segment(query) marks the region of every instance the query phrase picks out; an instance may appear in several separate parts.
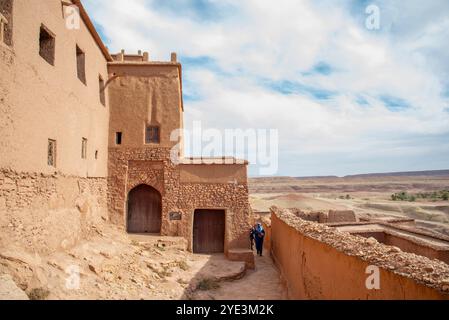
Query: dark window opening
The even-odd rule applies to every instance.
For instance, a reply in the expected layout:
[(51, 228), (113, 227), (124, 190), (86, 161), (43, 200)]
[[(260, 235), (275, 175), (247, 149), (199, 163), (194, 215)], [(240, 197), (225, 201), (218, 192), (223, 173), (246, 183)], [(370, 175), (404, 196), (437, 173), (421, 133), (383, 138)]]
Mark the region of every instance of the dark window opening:
[(47, 61), (50, 65), (54, 65), (55, 57), (55, 37), (46, 27), (42, 25), (40, 29), (39, 46), (39, 53), (42, 58)]
[(13, 0), (0, 0), (0, 42), (4, 42), (7, 46), (12, 46), (12, 39), (13, 17)]
[(76, 47), (76, 51), (77, 69), (77, 75), (80, 81), (86, 85), (86, 81), (85, 64), (85, 54), (77, 45)]
[(99, 89), (100, 101), (103, 106), (105, 106), (105, 87), (103, 78), (100, 75), (99, 77)]
[(116, 143), (117, 145), (121, 145), (122, 143), (122, 132), (116, 132)]
[(49, 166), (57, 167), (56, 166), (56, 141), (51, 139), (48, 139), (48, 143), (47, 158), (47, 162)]
[(159, 143), (160, 141), (160, 130), (159, 126), (147, 126), (146, 131), (145, 141), (147, 144), (152, 143)]
[(98, 157), (98, 150), (96, 150), (95, 153), (95, 158), (97, 161)]
[(86, 159), (87, 157), (87, 140), (86, 138), (82, 138), (82, 146), (81, 157), (82, 159)]

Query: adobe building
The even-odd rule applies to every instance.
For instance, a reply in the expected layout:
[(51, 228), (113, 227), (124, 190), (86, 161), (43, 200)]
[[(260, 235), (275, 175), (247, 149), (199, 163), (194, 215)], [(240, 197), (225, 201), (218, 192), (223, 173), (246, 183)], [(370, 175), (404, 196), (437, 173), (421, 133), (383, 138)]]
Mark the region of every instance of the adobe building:
[[(167, 62), (151, 61), (148, 53), (111, 55), (103, 43), (79, 0), (67, 1), (54, 0), (38, 1), (16, 0), (0, 0), (1, 37), (0, 42), (0, 133), (0, 225), (12, 218), (30, 222), (30, 218), (49, 221), (48, 231), (63, 242), (70, 238), (62, 233), (61, 224), (71, 223), (71, 219), (87, 217), (94, 220), (102, 216), (130, 233), (152, 233), (186, 238), (191, 251), (201, 253), (223, 252), (233, 257), (248, 259), (251, 253), (247, 237), (252, 215), (248, 200), (247, 162), (230, 158), (216, 159), (187, 159), (183, 155), (182, 138), (171, 142), (172, 132), (183, 128), (182, 68), (174, 53)], [(72, 5), (79, 9), (81, 19), (79, 28), (68, 28), (66, 22)], [(58, 247), (58, 241), (47, 246)], [(175, 151), (177, 161), (171, 161)]]

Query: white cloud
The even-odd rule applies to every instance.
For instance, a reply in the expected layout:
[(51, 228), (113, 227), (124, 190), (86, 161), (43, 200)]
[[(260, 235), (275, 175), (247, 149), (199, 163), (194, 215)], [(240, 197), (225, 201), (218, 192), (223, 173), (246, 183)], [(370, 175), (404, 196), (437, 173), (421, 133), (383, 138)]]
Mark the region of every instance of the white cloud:
[[(281, 161), (279, 174), (341, 174), (381, 170), (441, 169), (448, 166), (449, 141), (449, 98), (442, 95), (449, 83), (446, 78), (449, 73), (449, 10), (441, 10), (447, 6), (447, 1), (434, 0), (426, 2), (379, 1), (383, 29), (374, 33), (364, 28), (364, 8), (351, 7), (352, 1), (338, 7), (334, 1), (296, 1), (238, 0), (203, 1), (203, 7), (188, 6), (190, 1), (180, 1), (178, 10), (157, 7), (157, 0), (112, 0), (104, 7), (104, 1), (97, 0), (85, 3), (94, 20), (103, 27), (111, 50), (118, 51), (123, 47), (128, 51), (149, 50), (152, 58), (158, 60), (168, 60), (170, 51), (177, 51), (181, 57), (209, 57), (213, 64), (185, 65), (186, 96), (194, 92), (198, 99), (185, 101), (186, 127), (200, 118), (205, 126), (220, 128), (277, 128), (280, 132)], [(286, 81), (304, 86), (302, 91), (285, 94), (266, 84)], [(389, 111), (381, 97), (390, 97), (408, 104), (404, 109)], [(317, 88), (334, 93), (329, 99), (323, 99), (303, 91)], [(332, 68), (329, 74), (310, 73), (319, 62), (324, 62)], [(216, 19), (212, 18), (215, 9), (221, 10)], [(361, 96), (366, 101), (365, 105), (357, 103)], [(199, 19), (208, 11), (208, 20)], [(346, 165), (349, 157), (352, 166)]]

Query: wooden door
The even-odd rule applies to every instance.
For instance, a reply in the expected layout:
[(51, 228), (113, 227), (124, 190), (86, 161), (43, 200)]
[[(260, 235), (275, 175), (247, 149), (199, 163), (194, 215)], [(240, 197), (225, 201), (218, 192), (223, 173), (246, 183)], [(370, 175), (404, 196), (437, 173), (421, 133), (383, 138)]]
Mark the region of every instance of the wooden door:
[(130, 191), (128, 198), (128, 205), (127, 228), (128, 232), (133, 233), (160, 233), (161, 227), (162, 206), (160, 193), (152, 187), (145, 185), (140, 185)]
[(225, 210), (195, 210), (194, 216), (193, 239), (193, 253), (224, 253), (225, 226)]

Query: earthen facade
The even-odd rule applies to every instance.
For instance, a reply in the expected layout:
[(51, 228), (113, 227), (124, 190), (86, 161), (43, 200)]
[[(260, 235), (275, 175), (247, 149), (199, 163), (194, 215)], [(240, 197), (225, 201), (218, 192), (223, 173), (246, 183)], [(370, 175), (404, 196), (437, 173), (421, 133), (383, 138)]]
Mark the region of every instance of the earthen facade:
[[(161, 235), (180, 236), (186, 238), (192, 251), (195, 234), (194, 223), (196, 210), (209, 210), (211, 214), (223, 212), (224, 229), (222, 251), (226, 253), (232, 248), (246, 248), (248, 244), (246, 234), (250, 224), (251, 211), (248, 200), (246, 162), (219, 160), (207, 165), (205, 159), (191, 161), (184, 157), (182, 134), (176, 139), (171, 139), (172, 132), (183, 129), (182, 67), (174, 53), (168, 62), (150, 61), (148, 53), (110, 55), (97, 33), (80, 1), (46, 1), (0, 0), (0, 10), (3, 29), (0, 47), (0, 144), (2, 151), (0, 158), (0, 208), (3, 216), (19, 211), (18, 217), (26, 216), (29, 212), (51, 210), (57, 202), (58, 209), (94, 212), (129, 232), (129, 223), (161, 223), (158, 231)], [(66, 6), (72, 6), (80, 11), (80, 28), (68, 28)], [(130, 201), (130, 193), (141, 185), (161, 203), (155, 204), (139, 195)], [(87, 207), (79, 203), (85, 192), (82, 185), (90, 185), (98, 191)], [(66, 196), (63, 189), (69, 190), (75, 196)], [(178, 161), (171, 161), (175, 149)], [(207, 230), (207, 226), (198, 226), (199, 230)]]

